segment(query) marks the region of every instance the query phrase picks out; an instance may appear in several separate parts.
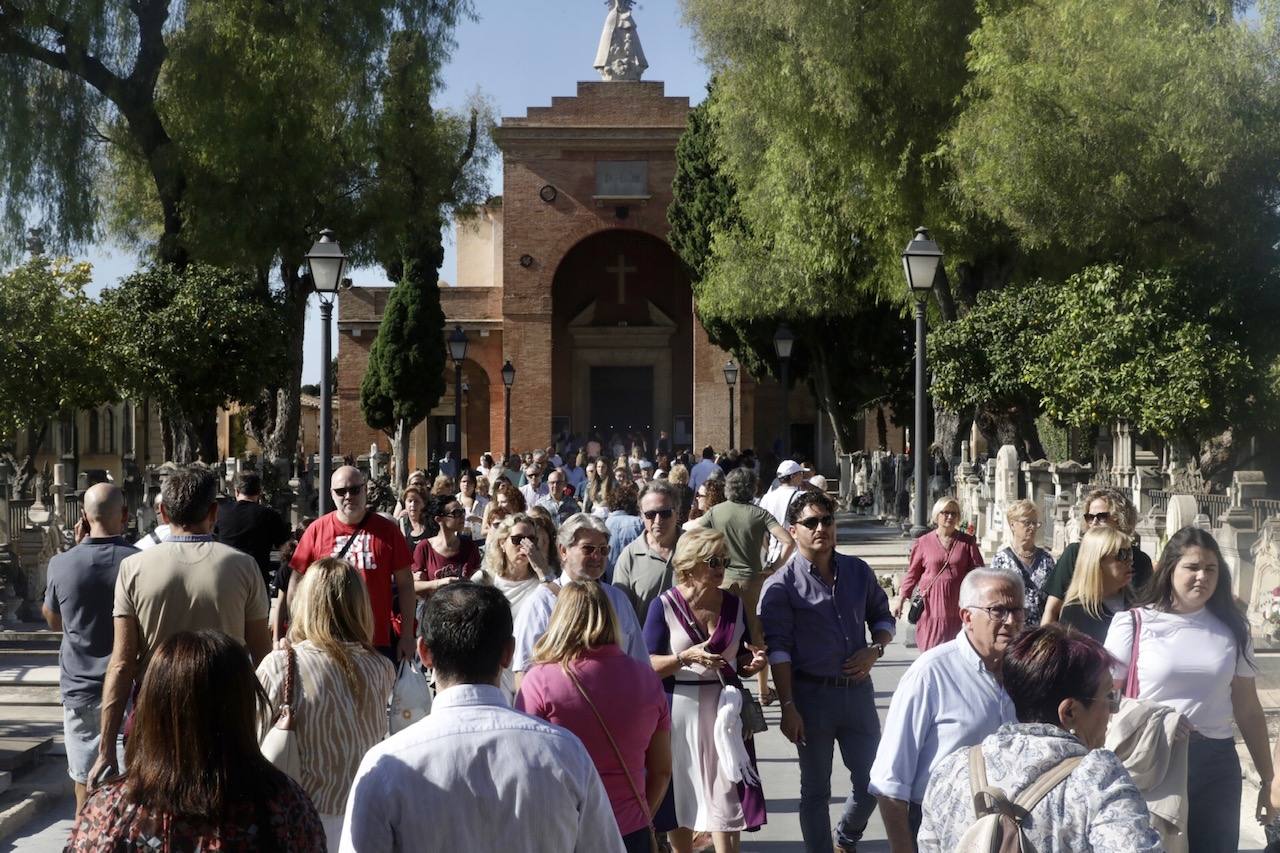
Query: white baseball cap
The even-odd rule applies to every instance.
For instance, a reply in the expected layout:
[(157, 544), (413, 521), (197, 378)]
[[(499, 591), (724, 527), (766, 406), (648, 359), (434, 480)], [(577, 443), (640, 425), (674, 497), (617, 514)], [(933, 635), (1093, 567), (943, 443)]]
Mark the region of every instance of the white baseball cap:
[(777, 474), (778, 478), (787, 477), (798, 473), (807, 472), (811, 470), (802, 466), (798, 463), (792, 460), (785, 460), (779, 466), (777, 470)]

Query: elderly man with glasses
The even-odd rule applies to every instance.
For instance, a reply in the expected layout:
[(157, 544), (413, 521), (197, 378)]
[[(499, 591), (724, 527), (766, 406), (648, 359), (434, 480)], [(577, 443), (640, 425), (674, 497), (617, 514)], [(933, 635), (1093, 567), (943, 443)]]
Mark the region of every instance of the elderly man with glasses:
[(627, 595), (641, 624), (645, 622), (651, 603), (673, 585), (673, 556), (681, 531), (676, 514), (676, 492), (672, 485), (664, 481), (656, 480), (646, 483), (640, 497), (639, 506), (644, 526), (644, 535), (637, 537), (623, 550), (615, 566), (613, 585)]
[(892, 853), (912, 853), (922, 818), (921, 806), (932, 771), (953, 751), (979, 743), (1005, 723), (1017, 723), (1015, 708), (1001, 685), (1000, 674), (1005, 650), (1023, 628), (1025, 617), (1023, 580), (1019, 571), (978, 567), (965, 575), (958, 592), (962, 629), (958, 637), (924, 652), (906, 671), (893, 695), (871, 774), (870, 791), (877, 796)]
[(573, 496), (573, 490), (567, 486), (565, 473), (560, 469), (553, 469), (547, 477), (546, 482), (548, 492), (534, 504), (544, 508), (551, 514), (557, 525), (561, 524), (569, 517), (581, 511), (581, 508)]
[(792, 501), (786, 513), (796, 552), (763, 586), (759, 612), (781, 709), (781, 732), (797, 747), (801, 777), (799, 818), (806, 851), (832, 851), (829, 807), (834, 745), (838, 744), (853, 787), (836, 830), (835, 850), (855, 850), (877, 802), (868, 790), (870, 770), (881, 735), (870, 671), (894, 637), (895, 622), (885, 593), (865, 560), (835, 552), (836, 532), (833, 501), (822, 492), (802, 491)]
[[(290, 560), (291, 572), (286, 601), (291, 607), (300, 578), (316, 560), (332, 556), (344, 559), (359, 571), (369, 594), (374, 624), (373, 644), (391, 660), (412, 660), (417, 651), (413, 622), (416, 602), (412, 569), (413, 560), (404, 535), (397, 524), (368, 508), (365, 478), (360, 470), (352, 466), (341, 466), (331, 476), (331, 488), (335, 509), (309, 525)], [(404, 628), (396, 646), (392, 646), (393, 578)]]

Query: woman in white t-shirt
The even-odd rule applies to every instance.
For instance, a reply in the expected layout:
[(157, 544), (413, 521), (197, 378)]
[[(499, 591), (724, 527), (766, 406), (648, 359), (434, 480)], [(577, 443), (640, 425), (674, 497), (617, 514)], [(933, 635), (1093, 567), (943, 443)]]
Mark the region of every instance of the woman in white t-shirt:
[(1115, 615), (1106, 638), (1106, 648), (1116, 660), (1113, 671), (1116, 686), (1123, 691), (1129, 683), (1135, 621), (1138, 625), (1136, 698), (1161, 703), (1180, 712), (1192, 728), (1188, 762), (1188, 847), (1196, 853), (1233, 853), (1238, 849), (1241, 796), (1241, 768), (1234, 744), (1232, 722), (1237, 723), (1262, 780), (1256, 813), (1261, 822), (1274, 816), (1268, 797), (1273, 771), (1264, 716), (1256, 690), (1253, 654), (1247, 619), (1232, 598), (1229, 570), (1211, 533), (1188, 526), (1177, 532), (1166, 545), (1151, 581), (1142, 596), (1146, 606)]

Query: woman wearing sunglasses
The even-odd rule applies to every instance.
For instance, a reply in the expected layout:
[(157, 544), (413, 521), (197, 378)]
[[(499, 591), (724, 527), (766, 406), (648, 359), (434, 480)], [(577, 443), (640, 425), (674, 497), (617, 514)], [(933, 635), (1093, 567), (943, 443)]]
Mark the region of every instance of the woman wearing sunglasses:
[(1066, 594), (1066, 601), (1058, 621), (1075, 628), (1100, 642), (1105, 641), (1113, 616), (1130, 608), (1135, 601), (1131, 585), (1133, 574), (1133, 551), (1128, 536), (1111, 527), (1103, 526), (1088, 531), (1081, 540), (1071, 585)]
[(987, 564), (973, 536), (958, 529), (960, 506), (956, 498), (945, 496), (936, 501), (932, 509), (934, 529), (918, 538), (912, 546), (908, 567), (894, 612), (895, 618), (900, 618), (914, 595), (919, 592), (924, 606), (916, 624), (916, 643), (921, 652), (950, 641), (960, 634), (962, 627), (959, 603), (960, 586), (964, 578), (972, 569)]
[(1182, 714), (1191, 728), (1188, 763), (1186, 842), (1193, 853), (1213, 853), (1238, 850), (1242, 790), (1241, 767), (1234, 744), (1233, 721), (1239, 729), (1262, 780), (1256, 811), (1257, 818), (1268, 823), (1274, 816), (1273, 803), (1280, 799), (1280, 789), (1272, 793), (1273, 770), (1264, 715), (1256, 690), (1256, 673), (1248, 621), (1232, 598), (1229, 569), (1211, 533), (1187, 526), (1174, 534), (1166, 545), (1144, 597), (1145, 605), (1116, 616), (1106, 637), (1106, 647), (1116, 661), (1113, 670), (1115, 685), (1131, 697), (1167, 705)]
[(1007, 648), (1002, 667), (1002, 683), (1015, 709), (1018, 722), (1005, 724), (975, 747), (957, 750), (938, 765), (931, 778), (922, 804), (923, 820), (917, 841), (921, 853), (960, 849), (960, 839), (976, 820), (971, 772), (972, 749), (977, 751), (990, 788), (998, 789), (1010, 800), (1057, 769), (1065, 774), (1030, 810), (1030, 819), (1022, 822), (1023, 831), (1038, 853), (1077, 853), (1084, 850), (1111, 853), (1154, 853), (1163, 849), (1159, 835), (1152, 829), (1146, 804), (1116, 754), (1103, 748), (1109, 719), (1118, 707), (1119, 695), (1112, 684), (1109, 654), (1098, 642), (1061, 626), (1049, 625), (1022, 634)]
[(697, 527), (680, 537), (673, 558), (675, 585), (651, 603), (643, 631), (652, 667), (662, 679), (671, 701), (672, 784), (654, 820), (658, 832), (667, 831), (674, 853), (692, 853), (694, 832), (711, 832), (716, 853), (735, 853), (739, 848), (741, 830), (757, 828), (765, 823), (765, 803), (760, 785), (729, 781), (723, 770), (715, 743), (715, 724), (723, 683), (737, 681), (763, 670), (766, 661), (763, 648), (748, 646), (743, 602), (722, 586), (730, 560), (724, 533)]

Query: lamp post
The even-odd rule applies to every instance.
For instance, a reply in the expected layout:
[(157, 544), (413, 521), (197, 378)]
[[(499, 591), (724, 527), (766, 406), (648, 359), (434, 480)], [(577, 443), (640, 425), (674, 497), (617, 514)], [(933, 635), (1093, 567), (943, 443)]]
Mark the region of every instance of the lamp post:
[(346, 272), (348, 260), (330, 229), (323, 229), (319, 239), (305, 257), (320, 303), (322, 331), (322, 373), (320, 389), (320, 482), (317, 486), (319, 502), (319, 515), (329, 512), (332, 451), (331, 388), (331, 331), (333, 300)]
[(734, 437), (735, 431), (735, 413), (734, 404), (735, 388), (739, 372), (739, 368), (734, 360), (730, 359), (723, 368), (724, 376), (729, 391), (729, 438), (728, 443), (729, 449), (734, 449), (735, 445)]
[(455, 461), (461, 460), (462, 456), (461, 424), (462, 416), (462, 366), (466, 356), (468, 341), (465, 333), (460, 325), (456, 325), (454, 330), (448, 339), (449, 351), (455, 365), (455, 440), (454, 444), (455, 454)]
[(505, 420), (504, 443), (504, 457), (509, 457), (511, 452), (511, 390), (515, 377), (515, 369), (508, 359), (500, 371), (505, 391), (505, 403), (504, 414)]
[(925, 380), (926, 303), (944, 254), (924, 227), (919, 227), (902, 254), (903, 266), (910, 293), (915, 302), (916, 336), (915, 379), (915, 423), (911, 445), (914, 467), (916, 505), (910, 535), (917, 538), (927, 530), (926, 508), (927, 488), (924, 465), (927, 425), (927, 394)]
[(784, 458), (790, 458), (791, 452), (790, 419), (788, 394), (789, 361), (791, 356), (795, 338), (788, 326), (784, 323), (778, 329), (774, 337), (775, 349), (780, 361), (781, 369), (780, 374), (782, 389), (782, 401), (781, 405), (783, 422), (782, 436), (783, 440), (782, 454)]

